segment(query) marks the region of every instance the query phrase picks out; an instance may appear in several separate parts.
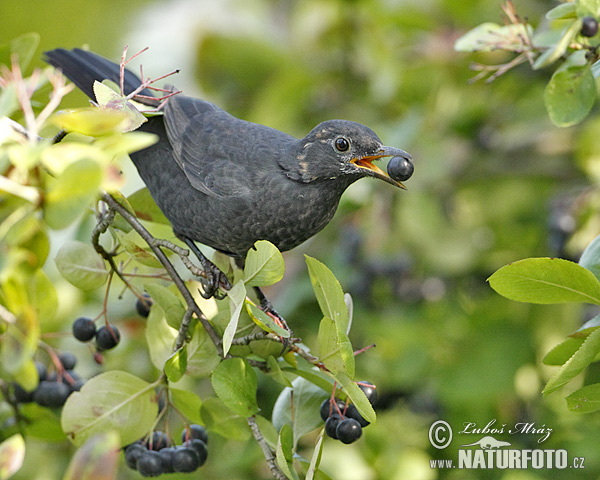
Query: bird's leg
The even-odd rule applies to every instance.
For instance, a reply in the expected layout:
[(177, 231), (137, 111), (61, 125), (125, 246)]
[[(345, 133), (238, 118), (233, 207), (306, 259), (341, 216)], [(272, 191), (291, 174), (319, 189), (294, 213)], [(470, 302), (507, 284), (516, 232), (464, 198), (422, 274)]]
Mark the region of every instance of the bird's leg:
[(287, 324), (285, 320), (274, 308), (272, 304), (264, 294), (258, 285), (253, 287), (255, 292), (260, 303), (261, 309), (266, 313), (271, 315), (278, 324), (283, 328), (290, 332), (291, 336), (293, 333)]
[(219, 268), (206, 258), (190, 238), (183, 236), (181, 238), (191, 250), (199, 260), (206, 275), (206, 278), (200, 279), (203, 286), (204, 292), (200, 292), (203, 297), (207, 299), (213, 297), (213, 296), (219, 300), (225, 298), (226, 294), (218, 294), (219, 287), (229, 290), (232, 286), (224, 273)]

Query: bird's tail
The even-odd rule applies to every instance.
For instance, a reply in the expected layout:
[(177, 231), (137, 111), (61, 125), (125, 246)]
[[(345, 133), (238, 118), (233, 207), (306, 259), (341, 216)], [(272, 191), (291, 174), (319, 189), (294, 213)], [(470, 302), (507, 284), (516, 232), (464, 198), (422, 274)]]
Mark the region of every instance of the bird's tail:
[[(58, 69), (91, 99), (95, 99), (93, 85), (95, 81), (103, 82), (106, 78), (120, 85), (120, 65), (91, 52), (77, 48), (70, 50), (59, 48), (44, 53), (46, 62)], [(141, 85), (141, 79), (125, 68), (124, 77), (124, 94), (129, 94)], [(145, 96), (153, 96), (152, 92), (146, 88), (139, 93)], [(158, 100), (146, 100), (142, 102), (154, 106), (158, 105)]]

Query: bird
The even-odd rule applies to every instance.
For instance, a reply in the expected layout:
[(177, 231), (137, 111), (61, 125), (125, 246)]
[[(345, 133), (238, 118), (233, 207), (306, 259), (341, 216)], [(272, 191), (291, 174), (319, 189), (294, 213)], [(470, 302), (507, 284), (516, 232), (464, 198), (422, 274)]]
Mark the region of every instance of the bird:
[[(217, 292), (220, 285), (228, 285), (222, 274), (198, 249), (196, 242), (211, 247), (232, 257), (241, 266), (248, 251), (259, 240), (268, 240), (281, 251), (293, 249), (322, 230), (333, 217), (343, 192), (356, 181), (364, 177), (376, 178), (403, 190), (405, 186), (372, 163), (382, 157), (400, 157), (409, 163), (412, 157), (402, 149), (386, 146), (371, 128), (346, 119), (322, 121), (301, 139), (275, 129), (237, 118), (210, 102), (181, 94), (170, 97), (162, 110), (164, 115), (150, 116), (139, 130), (157, 134), (158, 143), (129, 155), (151, 195), (172, 226), (175, 235), (186, 243), (199, 258), (208, 277), (204, 294), (209, 297)], [(124, 95), (140, 87), (142, 80), (126, 68), (121, 74), (121, 65), (87, 50), (58, 48), (45, 52), (44, 60), (59, 70), (91, 99), (95, 98), (93, 86), (95, 81), (110, 80), (124, 85)], [(147, 88), (140, 92), (147, 98), (154, 94)], [(151, 98), (147, 103), (157, 105)]]

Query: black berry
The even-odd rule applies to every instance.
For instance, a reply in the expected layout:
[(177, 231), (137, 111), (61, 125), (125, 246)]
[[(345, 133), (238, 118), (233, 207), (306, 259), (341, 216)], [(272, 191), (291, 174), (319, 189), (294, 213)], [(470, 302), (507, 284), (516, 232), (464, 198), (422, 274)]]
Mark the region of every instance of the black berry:
[(39, 382), (46, 380), (47, 376), (47, 369), (45, 365), (40, 362), (35, 361), (34, 364), (38, 374)]
[(59, 358), (62, 365), (65, 370), (71, 370), (75, 367), (77, 360), (76, 356), (73, 354), (69, 352), (64, 352), (59, 355)]
[(136, 464), (138, 472), (143, 476), (148, 477), (153, 477), (161, 475), (164, 471), (164, 462), (162, 457), (159, 452), (151, 450), (146, 450), (140, 454), (137, 460)]
[(365, 427), (369, 425), (369, 423), (358, 411), (358, 410), (355, 405), (352, 404), (348, 406), (348, 407), (345, 414), (346, 417), (354, 419), (358, 421), (361, 426), (361, 427)]
[(377, 391), (375, 385), (365, 381), (360, 381), (362, 382), (358, 382), (358, 386), (363, 392), (372, 406), (375, 406), (377, 399)]
[(179, 447), (167, 447), (162, 449), (158, 451), (163, 460), (163, 473), (171, 473), (175, 472), (173, 465), (173, 458), (175, 453)]
[(42, 406), (56, 408), (63, 406), (67, 398), (70, 394), (71, 390), (68, 386), (61, 382), (45, 381), (41, 381), (33, 395), (33, 400), (37, 403)]
[(146, 293), (142, 294), (142, 299), (138, 298), (136, 302), (136, 309), (139, 315), (145, 318), (149, 316), (151, 306), (153, 302), (150, 296)]
[(93, 320), (89, 318), (85, 317), (81, 317), (76, 319), (72, 326), (72, 332), (74, 337), (78, 340), (82, 342), (87, 342), (91, 340), (96, 334), (96, 326)]
[(357, 420), (350, 418), (346, 418), (338, 423), (336, 430), (336, 434), (337, 438), (345, 444), (350, 444), (357, 440), (362, 434), (362, 428)]
[(591, 37), (595, 36), (598, 32), (598, 21), (593, 17), (589, 16), (583, 18), (582, 23), (581, 32), (580, 30), (581, 35), (587, 37)]
[[(328, 398), (323, 401), (320, 407), (320, 413), (322, 420), (326, 421), (330, 414), (339, 413), (338, 410), (343, 413), (346, 407), (345, 402), (337, 398), (334, 398), (335, 404), (332, 404), (331, 403), (331, 398)], [(337, 409), (335, 405), (337, 404)]]
[(330, 437), (334, 439), (338, 438), (336, 434), (338, 424), (343, 420), (340, 415), (336, 413), (330, 416), (325, 422), (325, 433)]
[(182, 442), (186, 443), (185, 442), (192, 439), (197, 439), (202, 440), (206, 445), (208, 442), (208, 435), (204, 427), (200, 425), (195, 424), (191, 424), (189, 427), (189, 439), (188, 436), (188, 429), (184, 429), (182, 432)]
[(189, 447), (178, 447), (175, 452), (172, 459), (173, 464), (173, 468), (175, 472), (187, 473), (195, 471), (200, 465), (198, 453), (193, 448)]
[(120, 339), (120, 333), (116, 326), (109, 324), (107, 326), (103, 326), (97, 330), (96, 335), (96, 344), (99, 350), (108, 350), (113, 348), (119, 343)]
[(157, 451), (170, 446), (170, 442), (167, 434), (161, 431), (153, 431), (151, 439), (146, 440), (145, 444), (147, 448)]
[(391, 158), (388, 164), (387, 168), (387, 172), (389, 176), (393, 179), (397, 181), (404, 181), (409, 179), (412, 175), (414, 171), (414, 166), (411, 161), (404, 157), (397, 156)]
[(201, 466), (207, 461), (208, 452), (206, 443), (202, 440), (196, 438), (189, 441), (184, 444), (187, 447), (194, 449), (198, 456), (199, 460), (199, 466)]
[(127, 466), (131, 469), (136, 470), (137, 468), (137, 463), (139, 456), (148, 450), (140, 443), (136, 442), (125, 447), (124, 452), (125, 461)]
[(34, 401), (33, 395), (34, 391), (29, 392), (19, 385), (20, 384), (13, 384), (14, 390), (14, 396), (17, 403), (29, 403)]

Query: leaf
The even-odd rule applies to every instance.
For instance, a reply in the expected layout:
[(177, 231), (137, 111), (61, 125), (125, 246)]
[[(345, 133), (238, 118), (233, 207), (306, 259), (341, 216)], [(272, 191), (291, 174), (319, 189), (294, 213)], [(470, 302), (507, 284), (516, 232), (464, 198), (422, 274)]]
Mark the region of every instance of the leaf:
[(235, 413), (243, 417), (248, 417), (258, 412), (258, 407), (256, 398), (257, 384), (258, 381), (256, 373), (247, 361), (239, 357), (223, 360), (214, 371), (211, 378), (213, 387), (217, 395), (225, 405)]
[(544, 94), (544, 102), (550, 119), (556, 126), (565, 127), (578, 123), (586, 117), (594, 105), (596, 97), (596, 88), (590, 65), (584, 66), (574, 66), (561, 70), (556, 71), (547, 85)]
[(11, 64), (11, 54), (16, 53), (18, 56), (18, 62), (22, 71), (25, 71), (36, 52), (40, 41), (40, 34), (33, 32), (28, 32), (13, 39), (8, 43), (0, 46), (0, 65), (5, 65), (9, 67)]
[(580, 17), (591, 16), (596, 18), (600, 17), (600, 2), (597, 0), (576, 0), (577, 10), (577, 15)]
[(184, 345), (170, 356), (165, 363), (164, 368), (165, 373), (170, 381), (175, 382), (179, 381), (182, 378), (186, 371), (187, 365), (187, 347), (188, 346)]
[(571, 3), (562, 3), (553, 8), (546, 13), (545, 17), (550, 20), (554, 20), (572, 18), (577, 18), (576, 9), (577, 7), (575, 2)]
[(4, 480), (9, 478), (15, 474), (22, 466), (25, 455), (25, 443), (23, 437), (19, 434), (15, 434), (0, 443), (0, 480)]
[(120, 442), (118, 434), (113, 431), (98, 434), (90, 438), (84, 445), (80, 447), (72, 458), (65, 474), (62, 480), (111, 480), (116, 479), (119, 456), (119, 452)]
[(289, 425), (293, 433), (293, 445), (295, 447), (301, 437), (314, 430), (322, 424), (322, 420), (319, 413), (320, 404), (328, 396), (328, 392), (314, 385), (303, 378), (296, 378), (292, 383), (292, 388), (287, 387), (283, 389), (277, 399), (273, 408), (272, 421), (275, 428), (279, 430), (285, 425)]
[(595, 316), (591, 319), (586, 322), (575, 332), (568, 336), (572, 337), (581, 338), (585, 338), (594, 331), (600, 327), (600, 314)]
[(201, 417), (206, 428), (227, 438), (239, 441), (243, 441), (249, 438), (250, 432), (245, 418), (237, 415), (227, 408), (223, 402), (217, 398), (212, 397), (204, 400), (201, 406)]
[(350, 399), (364, 419), (371, 423), (375, 423), (376, 419), (376, 413), (362, 390), (353, 380), (344, 374), (338, 374), (334, 377), (342, 386)]
[(279, 467), (289, 480), (297, 480), (298, 477), (292, 466), (293, 457), (292, 444), (293, 446), (291, 428), (286, 424), (281, 428), (276, 449), (276, 460)]
[(155, 282), (144, 282), (144, 288), (154, 302), (161, 307), (166, 317), (166, 321), (169, 326), (175, 329), (179, 329), (186, 310), (180, 298), (168, 288), (161, 285)]
[(318, 335), (319, 355), (320, 359), (328, 369), (333, 373), (345, 372), (350, 377), (354, 377), (355, 363), (353, 349), (348, 337), (345, 332), (328, 317), (324, 317), (320, 323)]
[(169, 326), (166, 320), (164, 311), (160, 305), (154, 304), (151, 310), (146, 322), (145, 336), (148, 347), (150, 359), (153, 365), (159, 370), (163, 370), (165, 364), (172, 354), (175, 340), (177, 336), (177, 330)]
[(89, 206), (92, 201), (97, 195), (97, 191), (102, 181), (102, 170), (98, 164), (91, 160), (80, 160), (68, 166), (60, 176), (49, 186), (44, 203), (44, 218), (50, 227), (57, 230), (65, 228), (75, 221)]
[(244, 269), (244, 281), (247, 286), (264, 286), (271, 285), (281, 280), (284, 274), (284, 261), (281, 254), (275, 245), (265, 240), (260, 240), (255, 243), (253, 248), (249, 250), (246, 259)]
[(128, 196), (127, 199), (134, 210), (135, 215), (141, 220), (150, 221), (171, 226), (170, 223), (164, 215), (152, 197), (147, 187), (145, 187)]
[(162, 265), (150, 248), (143, 240), (137, 232), (132, 230), (125, 234), (118, 232), (117, 230), (116, 234), (120, 244), (131, 258), (135, 261), (143, 265), (153, 268), (162, 268)]
[(158, 410), (154, 386), (127, 372), (115, 370), (103, 373), (88, 380), (79, 392), (73, 392), (68, 398), (63, 408), (61, 420), (63, 430), (74, 444), (80, 446), (96, 434), (114, 430), (120, 435), (121, 446), (128, 445), (145, 435), (153, 426)]
[(188, 356), (186, 373), (191, 376), (195, 377), (206, 376), (210, 375), (222, 359), (218, 354), (215, 346), (202, 326), (199, 323), (195, 328), (193, 334), (192, 339), (187, 346)]
[(600, 280), (600, 234), (586, 247), (581, 256), (578, 263), (583, 267), (589, 270)]
[(111, 111), (123, 112), (127, 118), (120, 127), (121, 132), (128, 132), (138, 128), (147, 121), (146, 117), (138, 110), (123, 96), (111, 88), (107, 85), (96, 80), (93, 85), (94, 93), (99, 106), (106, 110)]
[(200, 412), (201, 412), (202, 401), (199, 396), (192, 392), (185, 390), (169, 387), (169, 395), (173, 404), (186, 418), (188, 420), (193, 423), (202, 424), (203, 422)]
[(333, 320), (343, 332), (347, 332), (349, 318), (347, 306), (346, 305), (342, 288), (338, 281), (330, 270), (321, 262), (309, 256), (305, 256), (311, 282), (316, 297), (323, 315)]
[(96, 137), (121, 131), (123, 125), (128, 122), (128, 117), (125, 112), (114, 110), (102, 109), (95, 107), (89, 107), (60, 112), (53, 117), (53, 122), (59, 127), (69, 132), (74, 132), (89, 136)]
[(35, 273), (27, 285), (28, 295), (31, 304), (35, 310), (38, 318), (43, 318), (47, 321), (53, 320), (58, 308), (58, 298), (54, 285), (46, 275), (43, 270), (39, 269)]
[(466, 52), (481, 52), (497, 50), (511, 50), (516, 51), (522, 47), (522, 37), (532, 35), (532, 29), (530, 25), (516, 24), (502, 26), (491, 22), (487, 22), (479, 25), (460, 37), (455, 42), (454, 47), (455, 51)]
[(583, 338), (569, 338), (552, 348), (541, 361), (546, 365), (558, 366), (562, 365), (569, 360), (581, 346), (583, 343)]
[(316, 473), (320, 464), (322, 455), (324, 434), (324, 427), (320, 432), (312, 455), (305, 479), (306, 480), (313, 480)]
[(25, 389), (29, 390), (37, 385), (37, 378), (33, 374), (34, 370), (33, 365), (32, 358), (38, 346), (38, 342), (40, 338), (40, 329), (38, 320), (31, 306), (27, 305), (23, 305), (22, 310), (18, 315), (16, 323), (12, 323), (8, 324), (2, 335), (2, 340), (0, 343), (0, 363), (2, 366), (2, 370), (19, 378), (20, 382)]
[(587, 337), (581, 346), (573, 355), (556, 373), (547, 383), (542, 393), (546, 395), (558, 390), (580, 373), (591, 363), (600, 351), (600, 329), (597, 329)]
[(588, 270), (573, 262), (561, 259), (551, 258), (529, 258), (512, 263), (501, 268), (488, 278), (490, 285), (495, 291), (509, 299), (517, 301), (542, 304), (547, 304), (577, 302), (585, 302), (595, 304), (600, 304), (600, 281)]
[(575, 413), (588, 413), (600, 410), (600, 384), (593, 384), (582, 387), (566, 397), (567, 406), (569, 410)]
[(533, 70), (540, 69), (552, 64), (565, 54), (570, 44), (580, 32), (582, 24), (582, 20), (574, 20), (571, 24), (565, 31), (565, 32), (558, 42), (555, 43), (552, 47), (548, 49), (537, 58), (532, 66)]
[(229, 299), (231, 316), (223, 335), (223, 356), (227, 355), (231, 346), (234, 337), (236, 333), (239, 319), (246, 297), (246, 290), (244, 282), (240, 280), (236, 283), (233, 286), (230, 290), (227, 295)]
[(278, 383), (283, 386), (292, 388), (293, 385), (284, 373), (280, 366), (278, 360), (273, 356), (269, 356), (267, 359), (267, 365), (269, 369), (268, 375)]
[(262, 329), (268, 332), (274, 333), (279, 336), (285, 338), (289, 338), (291, 332), (276, 324), (273, 318), (259, 308), (251, 301), (247, 300), (245, 303), (250, 318)]
[(55, 262), (58, 269), (62, 276), (71, 284), (82, 290), (93, 290), (103, 285), (106, 281), (108, 277), (104, 261), (96, 252), (91, 245), (81, 242), (72, 240), (65, 243), (60, 249), (55, 258)]

